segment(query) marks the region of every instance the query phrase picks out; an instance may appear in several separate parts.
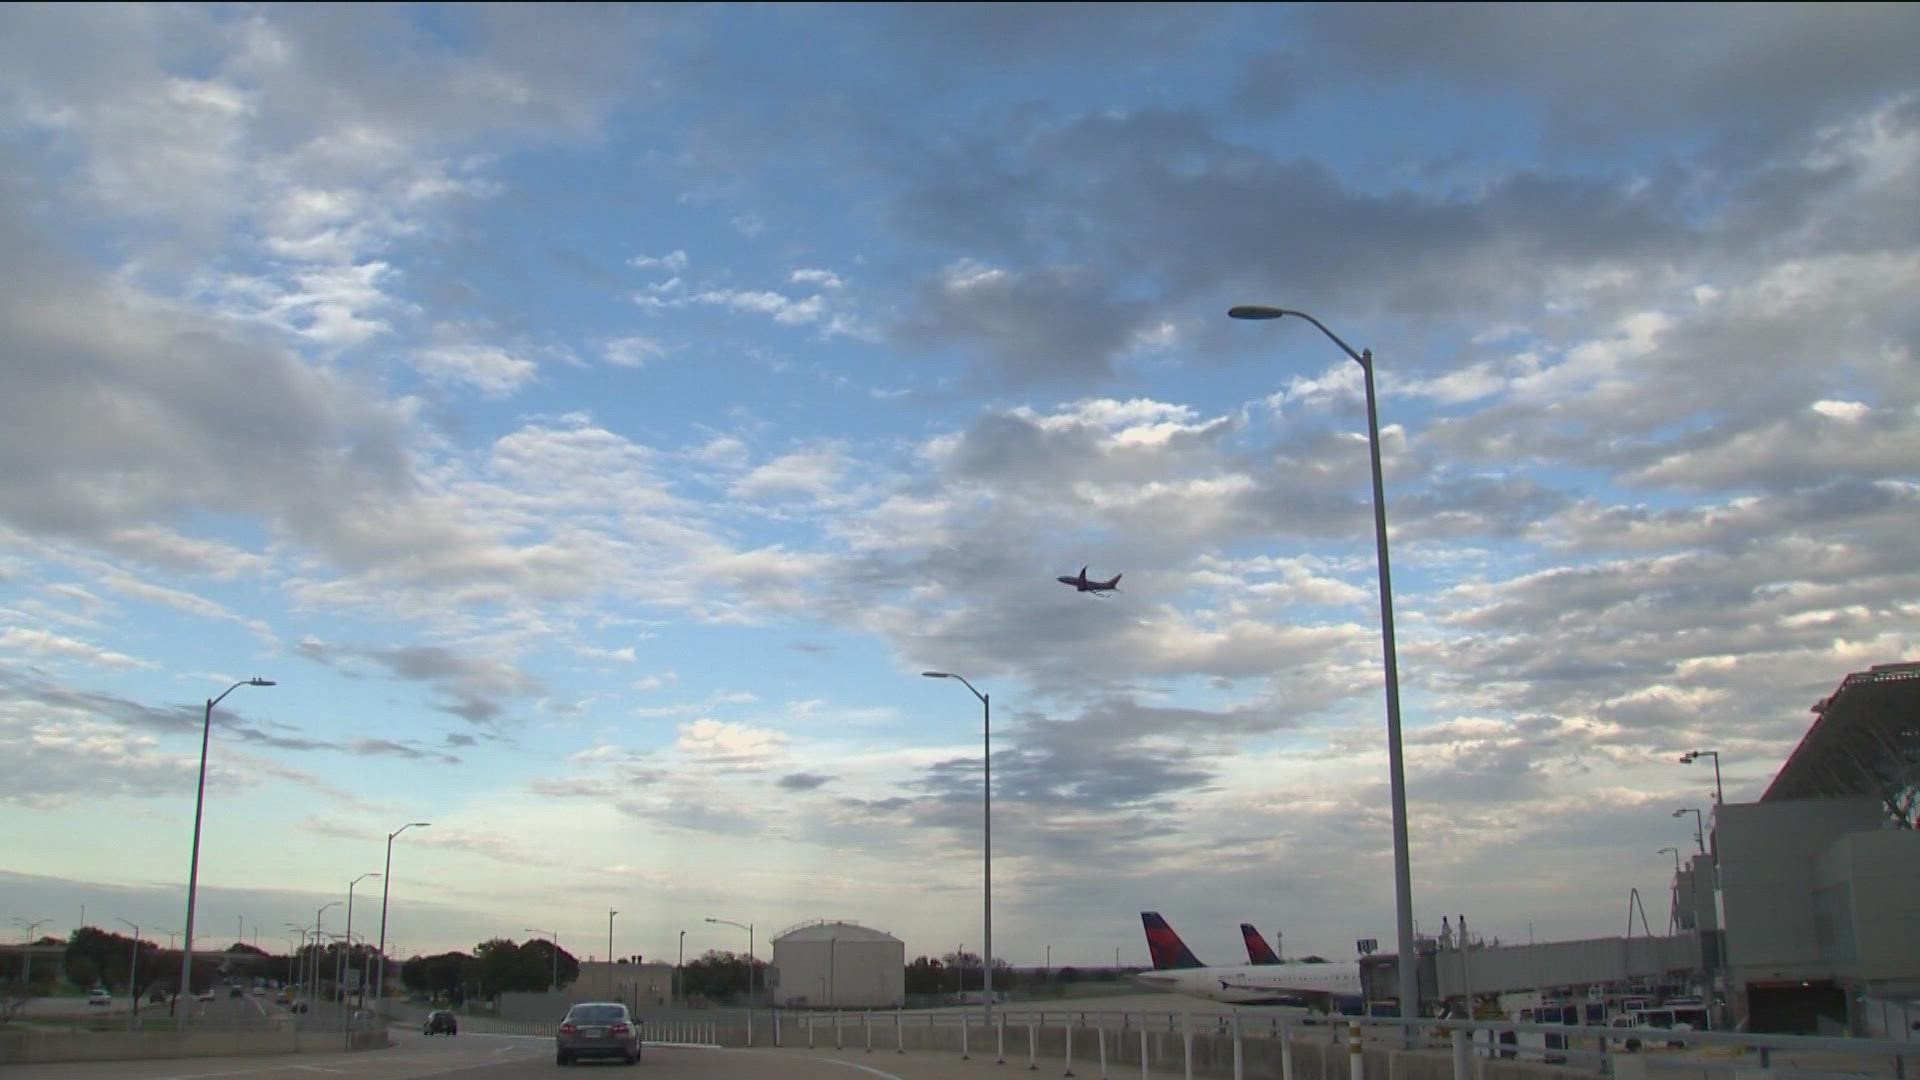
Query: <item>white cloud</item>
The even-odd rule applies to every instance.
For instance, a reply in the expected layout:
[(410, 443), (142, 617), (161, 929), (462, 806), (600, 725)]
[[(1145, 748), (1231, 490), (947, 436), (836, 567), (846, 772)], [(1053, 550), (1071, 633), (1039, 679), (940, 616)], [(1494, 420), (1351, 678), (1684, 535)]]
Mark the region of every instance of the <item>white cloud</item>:
[(461, 384), (476, 389), (488, 398), (502, 398), (510, 396), (535, 377), (538, 370), (537, 363), (493, 346), (469, 345), (436, 347), (417, 351), (411, 355), (411, 363), (424, 376), (435, 382)]
[(607, 340), (603, 346), (603, 356), (607, 364), (618, 367), (631, 368), (640, 368), (651, 362), (664, 359), (667, 354), (665, 347), (656, 339), (643, 336), (627, 336)]
[(150, 663), (82, 641), (35, 628), (9, 627), (0, 634), (0, 649), (21, 652), (31, 656), (64, 658), (78, 660), (101, 667), (116, 669), (136, 669), (154, 667)]
[(686, 269), (689, 263), (688, 254), (683, 250), (676, 249), (662, 256), (639, 255), (628, 259), (628, 265), (638, 269), (663, 269), (676, 276)]
[(679, 727), (676, 748), (690, 759), (726, 768), (745, 769), (762, 769), (770, 767), (787, 753), (788, 736), (776, 730), (703, 718)]

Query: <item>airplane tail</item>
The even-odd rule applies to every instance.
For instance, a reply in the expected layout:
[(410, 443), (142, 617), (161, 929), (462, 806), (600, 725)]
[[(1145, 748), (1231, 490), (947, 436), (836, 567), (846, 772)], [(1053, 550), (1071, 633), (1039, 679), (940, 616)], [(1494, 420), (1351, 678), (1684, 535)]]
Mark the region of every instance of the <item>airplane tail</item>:
[(1195, 968), (1204, 966), (1158, 912), (1142, 912), (1141, 917), (1155, 971)]
[(1117, 574), (1107, 582), (1101, 583), (1101, 587), (1108, 589), (1116, 589), (1123, 575)]
[(1241, 923), (1240, 927), (1248, 954), (1249, 963), (1256, 965), (1277, 965), (1282, 960), (1251, 923)]

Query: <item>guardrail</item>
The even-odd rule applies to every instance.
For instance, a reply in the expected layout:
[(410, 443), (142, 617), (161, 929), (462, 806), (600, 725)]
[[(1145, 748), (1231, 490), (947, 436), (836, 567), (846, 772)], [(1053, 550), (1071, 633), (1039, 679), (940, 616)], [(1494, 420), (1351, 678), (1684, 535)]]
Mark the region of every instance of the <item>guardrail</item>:
[[(1042, 1058), (1062, 1062), (1070, 1075), (1077, 1058), (1107, 1076), (1110, 1069), (1178, 1070), (1184, 1077), (1257, 1074), (1292, 1080), (1531, 1080), (1575, 1074), (1612, 1076), (1619, 1080), (1753, 1079), (1883, 1076), (1906, 1080), (1920, 1044), (1901, 1041), (1484, 1021), (1343, 1017), (1317, 1021), (1246, 1015), (1050, 1009), (1025, 1012), (998, 1011), (990, 1028), (977, 1012), (862, 1011), (772, 1015), (769, 1027), (775, 1046), (874, 1052), (947, 1051), (1004, 1062), (1024, 1055), (1031, 1068)], [(724, 1025), (717, 1032), (721, 1044), (739, 1046), (740, 1025)]]

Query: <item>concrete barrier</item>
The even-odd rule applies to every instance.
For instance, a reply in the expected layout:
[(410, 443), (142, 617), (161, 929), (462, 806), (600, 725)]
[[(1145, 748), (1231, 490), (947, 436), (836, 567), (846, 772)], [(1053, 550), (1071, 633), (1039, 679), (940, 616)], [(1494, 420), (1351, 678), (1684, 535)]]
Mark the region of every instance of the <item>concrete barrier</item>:
[(185, 1032), (80, 1032), (0, 1029), (0, 1065), (145, 1060), (334, 1052), (383, 1048), (390, 1044), (384, 1028), (352, 1032), (327, 1032), (190, 1030)]

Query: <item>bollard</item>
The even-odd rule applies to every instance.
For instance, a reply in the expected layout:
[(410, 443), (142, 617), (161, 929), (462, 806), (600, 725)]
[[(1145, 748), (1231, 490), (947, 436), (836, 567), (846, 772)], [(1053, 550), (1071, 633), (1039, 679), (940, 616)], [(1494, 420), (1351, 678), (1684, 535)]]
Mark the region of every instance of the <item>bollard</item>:
[(1148, 1080), (1149, 1060), (1149, 1051), (1148, 1034), (1144, 1022), (1140, 1030), (1140, 1046), (1141, 1050), (1140, 1057), (1141, 1080)]
[(1034, 1023), (1030, 1018), (1028, 1023), (1029, 1043), (1029, 1071), (1037, 1071), (1037, 1043)]
[(842, 1049), (842, 1014), (836, 1009), (833, 1013), (834, 1035), (834, 1048), (838, 1050)]
[(1231, 1029), (1233, 1056), (1233, 1080), (1245, 1080), (1239, 1012), (1235, 1012), (1232, 1016)]
[(810, 1013), (807, 1016), (807, 1045), (809, 1049), (815, 1048), (815, 1016)]
[(873, 1049), (871, 1014), (870, 1010), (863, 1014), (863, 1025), (865, 1029), (866, 1041), (866, 1053), (871, 1054)]
[(1071, 1077), (1075, 1075), (1072, 1070), (1073, 1024), (1071, 1018), (1067, 1018), (1063, 1024), (1065, 1032), (1065, 1066), (1064, 1077)]
[(997, 1014), (996, 1044), (996, 1065), (1005, 1064), (1004, 1049), (1005, 1024), (1006, 1020), (1004, 1011)]
[(1096, 1033), (1101, 1080), (1107, 1080), (1108, 1072), (1107, 1057), (1104, 1038), (1104, 1016), (1097, 1021)]
[(963, 1012), (960, 1017), (961, 1035), (961, 1060), (969, 1060), (968, 1035), (968, 1015)]
[(897, 1006), (895, 1017), (896, 1045), (896, 1054), (904, 1054), (904, 1049), (901, 1011)]
[(1183, 1015), (1182, 1029), (1183, 1041), (1184, 1075), (1186, 1080), (1193, 1080), (1193, 1037), (1190, 1013)]
[[(753, 1047), (753, 1011), (751, 1005), (751, 994), (749, 994), (749, 1006), (746, 1011), (746, 1043), (748, 1047)], [(749, 970), (749, 976), (751, 981), (751, 967)]]
[(773, 1014), (774, 1020), (773, 1043), (776, 1049), (782, 1047), (782, 1038), (780, 1012), (776, 1010)]
[(1457, 1029), (1451, 1032), (1451, 1040), (1453, 1071), (1454, 1080), (1473, 1080), (1470, 1045), (1470, 1033), (1464, 1029)]
[(1349, 1040), (1349, 1072), (1350, 1080), (1365, 1080), (1364, 1063), (1362, 1048), (1361, 1030), (1357, 1021), (1349, 1020), (1348, 1024)]
[(1282, 1069), (1282, 1080), (1294, 1080), (1294, 1069), (1291, 1054), (1291, 1025), (1281, 1024), (1278, 1028), (1278, 1037)]

